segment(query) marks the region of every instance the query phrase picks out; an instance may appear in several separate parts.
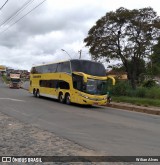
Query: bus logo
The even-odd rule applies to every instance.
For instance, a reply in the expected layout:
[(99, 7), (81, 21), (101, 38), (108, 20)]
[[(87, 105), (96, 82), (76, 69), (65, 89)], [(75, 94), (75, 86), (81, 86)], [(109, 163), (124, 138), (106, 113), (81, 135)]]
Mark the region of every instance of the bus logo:
[(2, 162), (11, 162), (11, 157), (2, 157)]

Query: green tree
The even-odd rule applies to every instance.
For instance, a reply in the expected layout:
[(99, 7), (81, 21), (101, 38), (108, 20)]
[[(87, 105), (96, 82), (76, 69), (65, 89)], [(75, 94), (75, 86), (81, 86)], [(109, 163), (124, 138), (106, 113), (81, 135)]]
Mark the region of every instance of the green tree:
[(158, 36), (160, 38), (160, 18), (153, 9), (149, 7), (140, 9), (129, 10), (122, 7), (113, 12), (113, 11), (106, 13), (106, 15), (99, 19), (93, 27), (89, 30), (88, 35), (84, 40), (84, 41), (89, 48), (92, 58), (96, 60), (103, 58), (108, 62), (112, 59), (112, 60), (116, 60), (121, 61), (124, 66), (127, 73), (128, 78), (131, 82), (132, 88), (136, 88), (137, 79), (140, 73), (140, 69), (143, 59), (150, 57), (151, 48), (155, 42)]
[(153, 54), (151, 55), (151, 59), (150, 66), (152, 74), (156, 76), (160, 76), (160, 39), (159, 37), (158, 42), (153, 48)]

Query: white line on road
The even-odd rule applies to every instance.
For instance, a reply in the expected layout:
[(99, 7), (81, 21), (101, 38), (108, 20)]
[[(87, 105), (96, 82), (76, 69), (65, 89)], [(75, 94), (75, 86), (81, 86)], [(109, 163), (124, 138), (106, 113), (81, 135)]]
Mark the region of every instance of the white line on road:
[(24, 100), (15, 99), (9, 98), (0, 98), (0, 100), (9, 100), (14, 101), (25, 102)]

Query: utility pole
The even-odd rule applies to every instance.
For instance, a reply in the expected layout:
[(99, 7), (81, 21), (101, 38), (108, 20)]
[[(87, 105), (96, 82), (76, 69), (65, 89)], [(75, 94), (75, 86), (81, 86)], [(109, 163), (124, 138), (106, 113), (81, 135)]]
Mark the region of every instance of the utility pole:
[(81, 59), (81, 56), (82, 50), (80, 50), (77, 52), (81, 55), (79, 55), (79, 59)]

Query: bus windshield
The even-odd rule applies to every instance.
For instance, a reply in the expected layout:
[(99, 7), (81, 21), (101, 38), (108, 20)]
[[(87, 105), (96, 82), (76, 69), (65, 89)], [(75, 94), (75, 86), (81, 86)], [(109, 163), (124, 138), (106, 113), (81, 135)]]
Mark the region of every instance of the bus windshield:
[(103, 95), (107, 94), (107, 81), (105, 80), (89, 79), (88, 79), (86, 84), (83, 80), (83, 77), (78, 75), (73, 74), (73, 85), (74, 89), (76, 89), (85, 93), (91, 94), (94, 95)]
[(98, 95), (103, 95), (107, 94), (107, 89), (106, 91), (107, 85), (107, 81), (102, 80), (88, 79), (87, 83), (86, 84), (86, 91), (85, 92), (89, 94)]
[(81, 72), (85, 73), (89, 75), (98, 76), (106, 76), (106, 71), (103, 65), (101, 63), (85, 60), (78, 60), (74, 59), (76, 60), (71, 60), (71, 64), (72, 72)]

